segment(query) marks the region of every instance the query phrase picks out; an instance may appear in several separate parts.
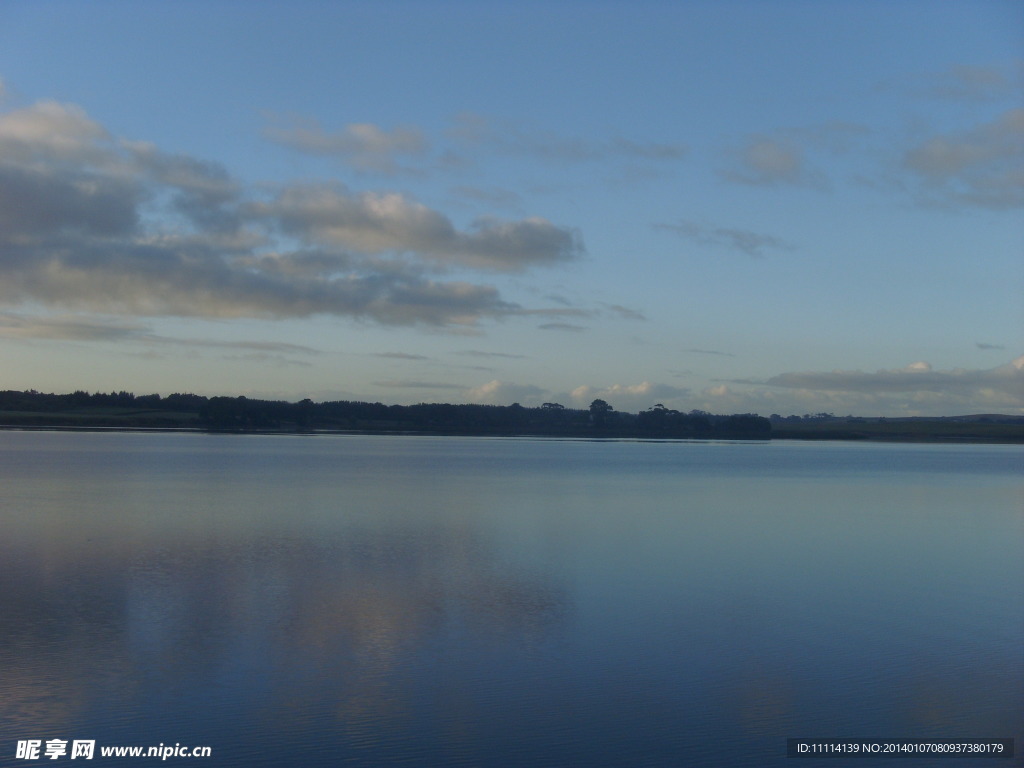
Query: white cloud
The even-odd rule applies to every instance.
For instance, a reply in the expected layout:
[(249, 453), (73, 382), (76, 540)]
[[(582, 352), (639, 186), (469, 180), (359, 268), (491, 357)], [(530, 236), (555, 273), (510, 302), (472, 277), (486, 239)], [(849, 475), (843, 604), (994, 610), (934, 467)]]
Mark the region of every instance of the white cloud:
[(484, 384), (466, 391), (466, 397), (469, 402), (483, 404), (509, 405), (516, 402), (526, 405), (539, 404), (548, 391), (533, 385), (525, 385), (493, 380)]
[(106, 165), (112, 159), (103, 145), (111, 139), (105, 129), (91, 119), (78, 106), (61, 104), (53, 101), (42, 101), (28, 107), (14, 110), (0, 116), (0, 156), (33, 165), (42, 162), (46, 167), (58, 163), (78, 163), (99, 161)]
[(680, 409), (690, 409), (684, 402), (691, 394), (689, 389), (646, 381), (636, 384), (627, 385), (615, 384), (604, 387), (596, 387), (589, 385), (581, 385), (570, 392), (574, 407), (586, 408), (594, 399), (602, 399), (608, 402), (617, 410), (629, 412), (638, 412), (659, 403)]

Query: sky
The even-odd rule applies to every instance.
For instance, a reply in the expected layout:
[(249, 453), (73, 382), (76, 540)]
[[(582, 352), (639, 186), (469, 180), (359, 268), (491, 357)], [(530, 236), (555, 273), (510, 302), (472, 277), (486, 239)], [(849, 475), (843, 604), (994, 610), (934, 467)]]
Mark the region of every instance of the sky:
[(631, 413), (660, 404), (684, 411), (885, 416), (1024, 412), (1024, 5), (1014, 0), (759, 0), (587, 2), (566, 0), (197, 2), (8, 0), (0, 5), (0, 389), (244, 395), (260, 398), (587, 406), (595, 397)]

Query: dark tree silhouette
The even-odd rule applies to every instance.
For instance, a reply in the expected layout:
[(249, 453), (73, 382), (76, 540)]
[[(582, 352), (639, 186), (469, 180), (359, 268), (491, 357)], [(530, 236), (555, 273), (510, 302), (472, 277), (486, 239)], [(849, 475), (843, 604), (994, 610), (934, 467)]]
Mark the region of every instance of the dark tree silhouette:
[(589, 409), (592, 422), (595, 427), (601, 428), (606, 426), (614, 409), (609, 403), (602, 399), (596, 399), (590, 404)]
[(77, 427), (206, 429), (214, 431), (271, 431), (275, 432), (350, 431), (468, 435), (505, 435), (639, 437), (674, 439), (711, 438), (771, 439), (771, 422), (752, 414), (717, 416), (699, 411), (683, 414), (660, 403), (637, 414), (619, 412), (603, 399), (595, 399), (588, 409), (576, 409), (549, 402), (538, 407), (438, 403), (423, 403), (408, 406), (346, 401), (316, 403), (309, 399), (294, 403), (235, 397), (175, 393), (165, 397), (155, 394), (137, 396), (129, 392), (91, 393), (79, 390), (68, 394), (45, 394), (33, 390), (23, 391), (0, 391), (0, 426), (72, 426)]

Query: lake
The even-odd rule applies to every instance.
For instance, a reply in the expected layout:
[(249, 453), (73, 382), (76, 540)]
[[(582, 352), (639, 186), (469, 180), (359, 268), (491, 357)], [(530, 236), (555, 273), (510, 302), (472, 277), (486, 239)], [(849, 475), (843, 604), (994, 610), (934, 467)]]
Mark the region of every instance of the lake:
[[(209, 746), (210, 757), (166, 760), (213, 766), (784, 766), (787, 738), (1016, 738), (1017, 759), (944, 759), (940, 765), (1019, 765), (1024, 742), (1024, 454), (1020, 446), (602, 441), (338, 435), (292, 436), (0, 431), (0, 765), (32, 765), (16, 756), (20, 741), (95, 740), (95, 765), (157, 764), (158, 759), (101, 758), (101, 745)], [(809, 760), (795, 765), (838, 765), (837, 760)]]

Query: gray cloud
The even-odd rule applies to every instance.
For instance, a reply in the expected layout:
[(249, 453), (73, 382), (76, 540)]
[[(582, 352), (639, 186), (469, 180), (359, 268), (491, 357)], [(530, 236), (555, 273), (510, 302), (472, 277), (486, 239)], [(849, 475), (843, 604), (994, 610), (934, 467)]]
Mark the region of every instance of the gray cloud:
[(722, 175), (729, 180), (754, 185), (801, 184), (806, 183), (808, 176), (802, 149), (794, 143), (763, 136), (750, 137), (742, 149), (735, 153), (737, 167), (727, 171)]
[(1004, 208), (1024, 205), (1024, 109), (1011, 109), (991, 122), (980, 124), (966, 132), (932, 137), (905, 153), (903, 166), (917, 174), (922, 183), (921, 191), (925, 202), (956, 202), (992, 208)]
[(461, 389), (461, 386), (449, 383), (414, 380), (387, 380), (374, 382), (376, 386), (391, 388), (432, 389)]
[(375, 353), (373, 356), (382, 358), (421, 361), (431, 359), (425, 355), (405, 353), (393, 352), (385, 352), (383, 353)]
[(496, 288), (462, 282), (435, 282), (412, 272), (379, 273), (354, 271), (331, 279), (283, 277), (279, 274), (237, 266), (202, 243), (183, 238), (165, 238), (154, 244), (61, 242), (31, 249), (6, 248), (0, 255), (0, 300), (14, 303), (29, 299), (80, 310), (134, 314), (221, 317), (300, 317), (318, 314), (350, 315), (392, 324), (474, 324), (482, 315), (507, 315), (517, 308), (501, 300)]
[(118, 341), (127, 339), (144, 340), (151, 335), (151, 328), (136, 324), (116, 322), (106, 322), (93, 318), (84, 318), (71, 316), (53, 317), (38, 317), (28, 316), (17, 313), (0, 313), (0, 338), (84, 341)]
[(626, 307), (621, 305), (613, 304), (605, 304), (607, 311), (621, 319), (644, 321), (647, 320), (646, 316), (641, 312)]
[(263, 134), (271, 140), (305, 153), (320, 156), (331, 156), (346, 161), (359, 170), (393, 174), (401, 170), (398, 159), (404, 156), (416, 157), (424, 155), (428, 148), (427, 141), (420, 130), (410, 127), (402, 127), (387, 131), (368, 123), (349, 124), (339, 132), (332, 133), (324, 131), (317, 121), (309, 119), (283, 125), (267, 126)]
[[(352, 123), (335, 132), (325, 130), (317, 120), (309, 118), (275, 119), (264, 129), (263, 135), (271, 141), (309, 155), (336, 158), (358, 171), (392, 175), (402, 173), (421, 175), (431, 170), (463, 169), (473, 164), (481, 152), (503, 155), (517, 155), (545, 162), (577, 163), (619, 160), (658, 163), (678, 160), (687, 154), (688, 148), (678, 143), (642, 142), (618, 136), (602, 142), (526, 128), (507, 122), (498, 122), (480, 114), (464, 113), (454, 117), (452, 128), (446, 132), (447, 142), (432, 142), (418, 127), (408, 126), (387, 130), (370, 123)], [(518, 197), (508, 192), (462, 187), (459, 194), (494, 204), (511, 205), (518, 202)]]
[(565, 307), (569, 307), (573, 304), (569, 299), (564, 296), (556, 294), (548, 294), (544, 297), (549, 300), (559, 304)]
[(981, 342), (977, 342), (976, 345), (978, 349), (985, 350), (1005, 350), (1005, 346), (1001, 345), (991, 344)]
[(791, 129), (783, 133), (790, 140), (810, 149), (825, 151), (835, 154), (842, 154), (852, 149), (860, 141), (872, 133), (872, 129), (863, 124), (844, 121), (831, 121), (821, 124)]
[(849, 371), (786, 373), (774, 377), (763, 383), (771, 386), (812, 390), (871, 394), (929, 392), (968, 397), (976, 397), (980, 400), (988, 399), (987, 393), (995, 392), (1019, 406), (1024, 405), (1024, 356), (1011, 363), (989, 370), (966, 370), (934, 371), (928, 363), (918, 362), (899, 370), (882, 370), (872, 373)]
[(466, 200), (511, 208), (516, 208), (522, 204), (522, 197), (513, 191), (494, 187), (487, 188), (462, 185), (452, 188), (451, 192)]
[(691, 395), (691, 389), (645, 381), (638, 384), (628, 385), (615, 384), (607, 387), (597, 387), (586, 385), (578, 387), (569, 394), (575, 406), (584, 407), (596, 398), (604, 399), (620, 411), (636, 411), (650, 407), (658, 403), (680, 403)]
[(274, 354), (263, 352), (253, 352), (240, 355), (226, 355), (221, 359), (232, 361), (249, 362), (264, 365), (270, 364), (276, 367), (289, 367), (293, 366), (302, 367), (312, 367), (311, 363), (301, 360), (293, 360), (278, 354)]
[(871, 133), (871, 129), (859, 123), (833, 121), (822, 124), (782, 129), (771, 135), (759, 134), (749, 136), (741, 146), (728, 152), (732, 166), (719, 173), (725, 180), (756, 186), (798, 185), (826, 191), (830, 186), (829, 178), (807, 159), (809, 155), (839, 155), (848, 152), (859, 142)]
[[(385, 323), (472, 327), (483, 318), (514, 314), (522, 308), (503, 300), (493, 285), (428, 278), (429, 272), (454, 267), (509, 273), (574, 259), (583, 250), (577, 234), (538, 217), (506, 222), (486, 217), (461, 231), (444, 215), (398, 193), (352, 193), (340, 185), (286, 186), (269, 200), (255, 187), (246, 188), (218, 164), (163, 152), (150, 144), (116, 140), (77, 107), (46, 102), (0, 113), (0, 301), (14, 306), (29, 301), (71, 310), (144, 315), (284, 318), (328, 313)], [(352, 152), (405, 146), (395, 135), (367, 130)]]
[(680, 159), (688, 153), (687, 146), (676, 143), (671, 144), (657, 143), (642, 143), (619, 137), (617, 137), (606, 144), (606, 153), (615, 154), (630, 158), (653, 160), (675, 160)]
[(131, 181), (85, 170), (60, 173), (0, 163), (0, 242), (24, 242), (26, 238), (58, 233), (102, 236), (132, 235), (138, 225), (137, 208), (144, 198), (141, 186)]
[(156, 337), (160, 341), (188, 346), (239, 349), (257, 350), (263, 352), (270, 352), (292, 354), (319, 355), (321, 351), (307, 346), (281, 342), (245, 341), (219, 341), (207, 339)]
[(538, 328), (544, 330), (564, 331), (575, 332), (582, 332), (586, 330), (585, 327), (573, 324), (561, 322), (553, 322), (539, 325)]
[(91, 316), (52, 316), (42, 317), (11, 313), (0, 313), (0, 337), (18, 339), (30, 339), (64, 341), (131, 341), (150, 346), (163, 346), (186, 347), (192, 349), (208, 349), (242, 351), (252, 354), (286, 354), (319, 355), (321, 351), (304, 345), (280, 342), (250, 341), (226, 341), (207, 339), (170, 337), (154, 333), (150, 326)]
[(918, 75), (898, 83), (882, 84), (886, 87), (893, 85), (914, 95), (959, 102), (990, 102), (1006, 98), (1018, 98), (1021, 84), (1024, 79), (1024, 62), (1018, 61), (1007, 67), (992, 65), (955, 65), (941, 72)]
[(526, 355), (499, 352), (495, 352), (476, 350), (465, 350), (457, 353), (461, 355), (482, 358), (495, 358), (518, 359), (525, 359)]
[(123, 146), (129, 152), (139, 171), (147, 175), (158, 192), (162, 190), (172, 193), (169, 209), (178, 213), (188, 222), (203, 231), (226, 233), (238, 231), (240, 223), (237, 207), (242, 191), (240, 186), (221, 165), (185, 156), (164, 153), (151, 144), (140, 142), (123, 142)]
[(1001, 70), (992, 67), (957, 65), (938, 76), (930, 91), (937, 97), (962, 101), (987, 101), (1005, 94), (1010, 86), (1009, 80)]
[(549, 307), (547, 308), (525, 309), (519, 309), (514, 311), (515, 314), (523, 316), (535, 316), (547, 318), (586, 318), (591, 317), (596, 313), (592, 311), (578, 308), (564, 307), (559, 307), (553, 308)]
[(456, 265), (502, 272), (521, 271), (533, 265), (548, 265), (573, 259), (583, 251), (577, 235), (542, 218), (532, 218), (511, 222), (488, 218), (478, 219), (470, 230), (459, 232), (446, 216), (398, 193), (352, 193), (340, 184), (292, 186), (286, 189), (272, 202), (255, 204), (249, 208), (255, 219), (277, 223), (285, 233), (319, 244), (372, 254), (387, 252), (411, 252), (442, 265)]
[(718, 227), (693, 221), (683, 220), (676, 224), (658, 223), (652, 225), (655, 229), (672, 232), (700, 245), (726, 248), (739, 251), (753, 257), (760, 257), (764, 255), (765, 250), (792, 250), (793, 246), (780, 238), (770, 235), (737, 228)]
[(719, 356), (736, 357), (733, 353), (724, 352), (715, 350), (691, 349), (687, 349), (686, 352), (699, 354)]
[(546, 132), (526, 129), (507, 123), (498, 123), (482, 115), (464, 112), (456, 117), (448, 136), (462, 146), (485, 148), (499, 153), (525, 155), (547, 162), (577, 163), (616, 159), (655, 161), (659, 162), (680, 160), (689, 152), (684, 144), (674, 143), (639, 142), (620, 137), (598, 142)]
[[(342, 252), (332, 252), (321, 249), (313, 249), (291, 252), (262, 252), (258, 254), (246, 252), (234, 258), (234, 264), (241, 268), (256, 271), (288, 280), (303, 279), (328, 279), (337, 275), (349, 273), (360, 268), (370, 266), (367, 260), (360, 260)], [(407, 267), (406, 265), (384, 262), (372, 263), (373, 272), (395, 272)]]

